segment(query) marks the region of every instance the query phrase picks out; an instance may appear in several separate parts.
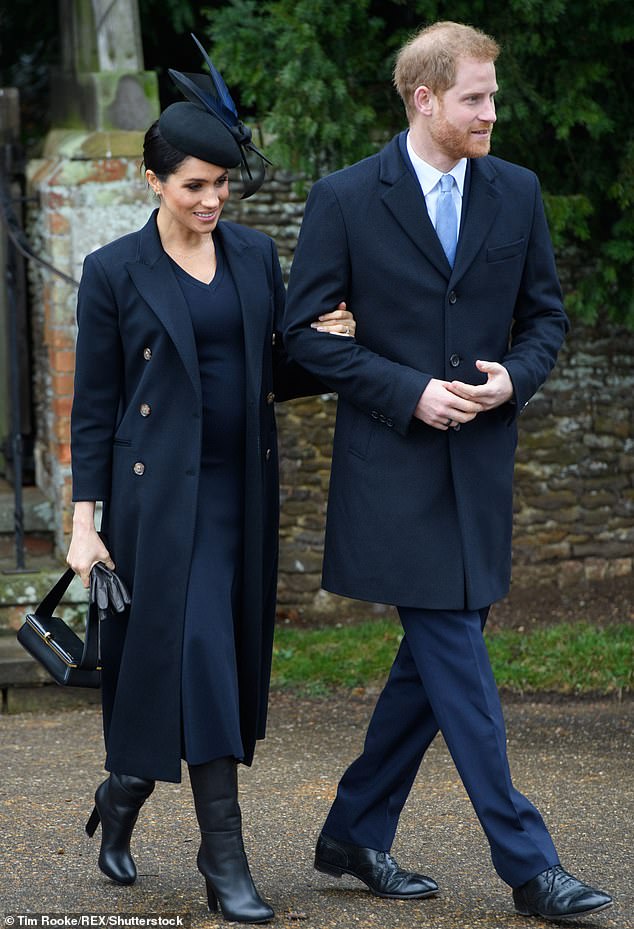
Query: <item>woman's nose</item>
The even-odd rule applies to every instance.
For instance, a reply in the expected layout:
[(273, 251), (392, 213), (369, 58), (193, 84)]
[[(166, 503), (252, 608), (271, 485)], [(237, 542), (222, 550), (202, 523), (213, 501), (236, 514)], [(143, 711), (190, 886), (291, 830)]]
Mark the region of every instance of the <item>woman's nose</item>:
[(214, 188), (210, 190), (206, 190), (204, 193), (201, 201), (203, 205), (208, 206), (214, 207), (218, 205), (219, 201), (219, 197), (217, 192)]

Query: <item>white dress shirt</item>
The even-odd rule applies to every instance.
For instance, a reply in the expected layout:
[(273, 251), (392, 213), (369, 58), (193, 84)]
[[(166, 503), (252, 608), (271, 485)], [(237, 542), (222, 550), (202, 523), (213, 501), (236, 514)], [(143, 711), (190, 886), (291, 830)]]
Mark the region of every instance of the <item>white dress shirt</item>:
[[(440, 190), (440, 179), (444, 173), (423, 160), (412, 148), (409, 131), (406, 142), (409, 156), (423, 193), (430, 219), (435, 229), (436, 223), (436, 208)], [(467, 163), (467, 159), (463, 158), (446, 174), (450, 174), (454, 177), (455, 183), (452, 189), (452, 196), (457, 214), (458, 230), (460, 227), (461, 213)]]

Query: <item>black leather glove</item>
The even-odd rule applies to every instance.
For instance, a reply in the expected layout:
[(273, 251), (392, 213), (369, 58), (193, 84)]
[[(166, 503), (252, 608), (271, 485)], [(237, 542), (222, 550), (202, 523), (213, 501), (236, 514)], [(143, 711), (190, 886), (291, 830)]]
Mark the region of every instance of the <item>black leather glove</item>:
[(121, 613), (131, 601), (130, 595), (123, 581), (111, 570), (98, 561), (91, 570), (90, 577), (90, 600), (97, 605), (99, 619), (102, 620), (106, 618), (110, 610)]

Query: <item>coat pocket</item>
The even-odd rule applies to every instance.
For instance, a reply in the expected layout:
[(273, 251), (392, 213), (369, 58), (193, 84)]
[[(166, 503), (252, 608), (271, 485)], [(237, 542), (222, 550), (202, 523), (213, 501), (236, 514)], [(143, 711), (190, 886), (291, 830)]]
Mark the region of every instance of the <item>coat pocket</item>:
[(487, 262), (497, 262), (516, 257), (522, 254), (524, 250), (524, 245), (525, 239), (523, 237), (508, 244), (487, 249)]
[(352, 422), (348, 446), (348, 452), (362, 459), (366, 459), (369, 453), (374, 426), (373, 422), (368, 416), (356, 415)]

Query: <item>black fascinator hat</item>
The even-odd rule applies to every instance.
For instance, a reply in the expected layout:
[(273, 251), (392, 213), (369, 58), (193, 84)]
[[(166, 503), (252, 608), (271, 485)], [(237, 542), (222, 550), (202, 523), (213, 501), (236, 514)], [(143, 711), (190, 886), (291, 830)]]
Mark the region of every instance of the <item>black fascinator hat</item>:
[(161, 135), (173, 146), (180, 151), (208, 162), (229, 168), (240, 166), (244, 190), (241, 199), (249, 197), (257, 191), (263, 183), (266, 163), (272, 164), (253, 144), (251, 130), (242, 123), (238, 116), (236, 107), (222, 77), (211, 61), (198, 39), (192, 34), (193, 39), (203, 56), (209, 70), (209, 75), (184, 73), (168, 68), (168, 73), (188, 102), (172, 104), (160, 115), (158, 126)]

